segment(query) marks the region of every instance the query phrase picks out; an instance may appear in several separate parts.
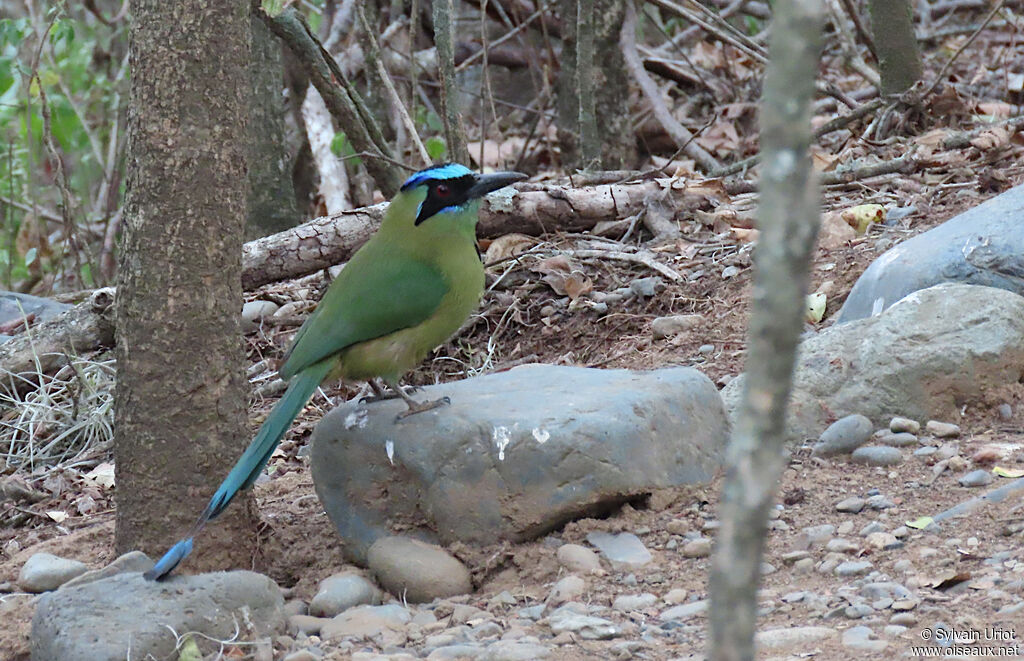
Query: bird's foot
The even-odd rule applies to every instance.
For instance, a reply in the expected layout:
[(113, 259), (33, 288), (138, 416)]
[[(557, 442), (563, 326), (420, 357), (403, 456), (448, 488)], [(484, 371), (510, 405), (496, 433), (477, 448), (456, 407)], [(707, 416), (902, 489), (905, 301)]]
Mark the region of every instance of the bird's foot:
[(410, 399), (406, 399), (408, 409), (396, 416), (396, 422), (400, 421), (412, 415), (434, 409), (446, 405), (450, 405), (451, 402), (449, 397), (446, 396), (438, 399), (419, 402)]
[(401, 398), (408, 401), (409, 396), (423, 389), (418, 386), (403, 386), (401, 392), (390, 388), (386, 391), (379, 387), (378, 385), (371, 381), (370, 384), (375, 394), (369, 395), (360, 398), (358, 403), (371, 403)]

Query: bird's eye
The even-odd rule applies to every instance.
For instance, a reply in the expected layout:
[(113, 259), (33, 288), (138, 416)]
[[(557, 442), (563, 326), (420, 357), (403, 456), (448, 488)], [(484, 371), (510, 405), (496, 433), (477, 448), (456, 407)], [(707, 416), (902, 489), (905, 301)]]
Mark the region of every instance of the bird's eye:
[(435, 194), (441, 198), (445, 198), (449, 196), (451, 192), (451, 190), (449, 186), (445, 184), (437, 184), (435, 188)]

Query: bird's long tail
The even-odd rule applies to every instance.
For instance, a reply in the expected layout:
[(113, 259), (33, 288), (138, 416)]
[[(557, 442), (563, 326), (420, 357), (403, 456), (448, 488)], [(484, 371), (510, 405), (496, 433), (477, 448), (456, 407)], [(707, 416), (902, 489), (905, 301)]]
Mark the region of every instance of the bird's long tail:
[(230, 503), (238, 492), (251, 486), (265, 467), (281, 438), (320, 384), (326, 377), (336, 362), (332, 359), (326, 359), (304, 369), (293, 377), (285, 393), (275, 406), (248, 447), (216, 491), (207, 506), (186, 536), (165, 553), (152, 569), (143, 575), (148, 580), (161, 580), (171, 573), (178, 564), (192, 552), (193, 539), (208, 521), (218, 516)]

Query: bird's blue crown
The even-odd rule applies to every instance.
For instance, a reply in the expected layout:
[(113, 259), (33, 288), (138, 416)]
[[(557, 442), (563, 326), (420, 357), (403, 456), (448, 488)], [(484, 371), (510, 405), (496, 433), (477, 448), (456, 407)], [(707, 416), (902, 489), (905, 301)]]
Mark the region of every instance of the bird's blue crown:
[(401, 191), (405, 191), (431, 179), (436, 180), (455, 179), (474, 174), (466, 167), (457, 163), (446, 163), (424, 169), (410, 176), (401, 187)]

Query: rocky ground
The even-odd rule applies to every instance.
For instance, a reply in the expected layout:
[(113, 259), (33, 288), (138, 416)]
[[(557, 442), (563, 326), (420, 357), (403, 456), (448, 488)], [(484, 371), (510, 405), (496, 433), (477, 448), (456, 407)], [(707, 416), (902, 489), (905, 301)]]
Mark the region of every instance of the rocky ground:
[[(313, 494), (304, 448), (310, 427), (322, 413), (312, 409), (279, 452), (271, 478), (255, 488), (265, 526), (253, 565), (283, 587), (289, 632), (255, 645), (225, 642), (214, 647), (223, 658), (287, 659), (468, 658), (494, 659), (701, 658), (707, 639), (707, 575), (720, 478), (706, 485), (657, 491), (602, 518), (579, 520), (536, 541), (472, 549), (458, 546), (449, 549), (473, 570), (474, 593), (424, 604), (402, 603), (360, 578), (325, 579), (338, 574), (366, 576), (343, 562), (339, 540)], [(1021, 385), (1011, 384), (983, 404), (964, 406), (947, 426), (901, 421), (872, 442), (889, 450), (834, 455), (814, 446), (838, 434), (871, 435), (875, 429), (856, 424), (793, 447), (766, 547), (759, 642), (761, 658), (878, 658), (928, 655), (917, 647), (947, 629), (999, 648), (994, 654), (1024, 653), (1024, 510), (1020, 492), (924, 530), (910, 525), (1000, 486), (990, 470), (996, 464), (1009, 476), (1024, 468)], [(466, 359), (466, 346), (484, 352), (487, 328), (497, 340), (489, 358), (498, 364), (537, 360), (608, 367), (646, 368), (668, 364), (695, 365), (722, 385), (740, 370), (750, 257), (741, 241), (734, 241), (688, 263), (687, 272), (705, 274), (622, 303), (618, 311), (600, 317), (558, 308), (558, 292), (534, 288), (516, 323), (495, 327), (500, 314), (492, 297), (479, 321), (440, 355)], [(39, 598), (28, 593), (50, 588), (78, 573), (111, 562), (113, 516), (110, 489), (101, 479), (103, 462), (91, 471), (57, 470), (26, 485), (45, 499), (19, 508), (30, 513), (0, 531), (0, 658), (27, 659), (29, 623)], [(920, 210), (894, 227), (876, 227), (866, 236), (817, 253), (812, 276), (816, 289), (828, 282), (830, 315), (839, 305), (859, 272), (884, 249), (949, 217), (957, 209), (978, 203), (976, 195), (945, 187), (903, 202)], [(639, 268), (583, 264), (596, 289), (610, 291), (650, 275)], [(651, 321), (667, 314), (697, 314), (701, 318), (680, 335), (655, 337)], [(276, 326), (268, 335), (251, 336), (256, 359), (272, 345)], [(59, 563), (25, 564), (40, 551), (82, 563)], [(426, 369), (413, 380), (429, 379)]]

